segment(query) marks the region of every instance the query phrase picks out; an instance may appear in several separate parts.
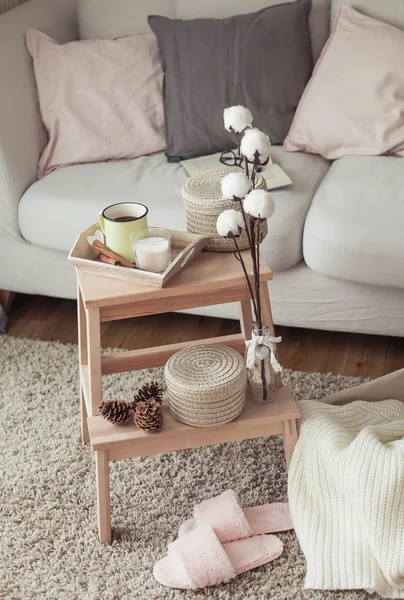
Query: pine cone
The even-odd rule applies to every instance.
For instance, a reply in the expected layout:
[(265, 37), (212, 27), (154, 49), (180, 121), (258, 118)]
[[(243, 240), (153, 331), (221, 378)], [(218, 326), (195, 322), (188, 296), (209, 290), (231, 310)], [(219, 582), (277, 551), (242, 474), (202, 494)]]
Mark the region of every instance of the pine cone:
[(153, 400), (149, 401), (139, 402), (135, 405), (134, 419), (135, 424), (140, 428), (148, 432), (152, 432), (161, 428), (163, 424), (163, 416), (160, 402)]
[(101, 404), (98, 408), (98, 413), (115, 425), (122, 425), (127, 422), (129, 418), (132, 411), (130, 404), (124, 401), (118, 400), (110, 400), (101, 402)]
[(163, 396), (163, 389), (162, 385), (157, 382), (153, 381), (143, 385), (138, 391), (134, 398), (133, 406), (135, 407), (137, 403), (151, 401), (155, 401), (161, 404)]

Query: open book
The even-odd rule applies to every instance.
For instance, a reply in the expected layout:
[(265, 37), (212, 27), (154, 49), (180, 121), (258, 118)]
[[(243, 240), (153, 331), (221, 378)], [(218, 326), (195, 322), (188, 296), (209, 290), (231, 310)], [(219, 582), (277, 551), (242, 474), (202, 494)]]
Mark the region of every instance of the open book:
[[(219, 161), (221, 154), (219, 151), (219, 153), (181, 161), (181, 164), (190, 177), (207, 171), (220, 169), (226, 167)], [(278, 188), (290, 185), (292, 182), (290, 178), (278, 164), (270, 163), (263, 167), (260, 173), (265, 179), (268, 186), (268, 190), (272, 190)]]

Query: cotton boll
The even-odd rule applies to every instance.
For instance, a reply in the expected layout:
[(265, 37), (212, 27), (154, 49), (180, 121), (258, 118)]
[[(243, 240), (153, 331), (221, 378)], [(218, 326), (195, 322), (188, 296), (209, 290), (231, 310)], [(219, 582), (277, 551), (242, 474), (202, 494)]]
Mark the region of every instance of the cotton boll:
[(261, 164), (266, 162), (270, 158), (271, 146), (269, 137), (263, 132), (256, 128), (252, 128), (245, 131), (245, 132), (241, 141), (240, 150), (241, 154), (246, 157), (249, 162), (254, 163), (256, 151), (259, 155), (259, 160)]
[(255, 218), (267, 219), (271, 217), (275, 209), (274, 201), (271, 195), (267, 191), (263, 190), (252, 190), (246, 197), (243, 203), (243, 206), (246, 213)]
[(250, 127), (253, 119), (252, 115), (250, 110), (240, 105), (236, 105), (231, 107), (225, 108), (223, 113), (225, 130), (232, 131), (240, 133), (248, 127)]
[(250, 179), (242, 172), (237, 172), (235, 173), (230, 173), (223, 178), (221, 184), (221, 188), (223, 197), (229, 199), (233, 199), (234, 196), (241, 199), (245, 197), (251, 189), (252, 184)]
[(243, 217), (241, 213), (233, 209), (229, 209), (222, 212), (219, 216), (217, 220), (217, 231), (220, 236), (225, 237), (239, 237), (241, 233), (244, 228), (244, 221)]

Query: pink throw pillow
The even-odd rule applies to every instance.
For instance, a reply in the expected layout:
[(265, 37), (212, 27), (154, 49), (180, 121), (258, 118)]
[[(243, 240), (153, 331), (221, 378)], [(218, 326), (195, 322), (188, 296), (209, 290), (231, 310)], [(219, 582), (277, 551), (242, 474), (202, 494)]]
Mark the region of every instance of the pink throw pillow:
[(49, 141), (40, 159), (37, 176), (41, 177), (56, 168), (72, 164), (134, 158), (164, 150), (166, 146), (164, 132), (164, 118), (162, 98), (162, 86), (163, 78), (156, 38), (152, 32), (142, 32), (110, 40), (75, 41), (61, 45), (41, 32), (29, 29), (26, 36), (28, 49), (33, 59), (42, 118), (49, 135)]
[(381, 21), (364, 15), (346, 4), (340, 8), (332, 34), (323, 51), (299, 104), (289, 132), (284, 142), (284, 148), (288, 151), (302, 151), (321, 155), (329, 159), (336, 159), (346, 155), (380, 155), (387, 154), (404, 156), (404, 31)]

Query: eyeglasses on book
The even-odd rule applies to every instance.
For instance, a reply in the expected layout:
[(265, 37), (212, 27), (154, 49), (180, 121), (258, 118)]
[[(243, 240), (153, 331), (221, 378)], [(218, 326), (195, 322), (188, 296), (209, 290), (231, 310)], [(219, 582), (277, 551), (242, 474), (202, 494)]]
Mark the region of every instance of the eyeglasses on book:
[[(242, 168), (242, 158), (237, 153), (232, 150), (223, 150), (220, 155), (219, 160), (223, 165), (230, 167), (236, 166), (237, 167)], [(261, 165), (258, 165), (256, 171), (260, 172), (262, 169)]]

